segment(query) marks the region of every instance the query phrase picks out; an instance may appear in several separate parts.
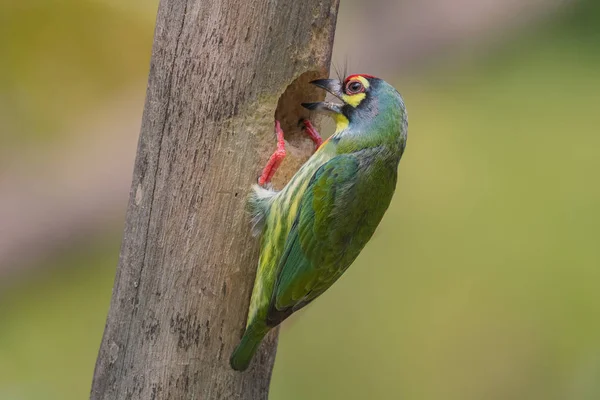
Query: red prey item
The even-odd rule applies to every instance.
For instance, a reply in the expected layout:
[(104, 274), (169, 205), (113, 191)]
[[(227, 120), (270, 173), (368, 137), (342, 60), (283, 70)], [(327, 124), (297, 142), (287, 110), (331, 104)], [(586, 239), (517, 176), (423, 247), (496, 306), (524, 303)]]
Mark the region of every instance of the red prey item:
[(279, 121), (275, 120), (275, 133), (277, 137), (277, 147), (276, 151), (272, 154), (263, 170), (261, 175), (259, 178), (258, 183), (260, 186), (264, 186), (270, 182), (276, 171), (285, 157), (286, 154), (284, 138), (284, 134), (281, 128)]
[(323, 140), (310, 121), (306, 119), (305, 119), (301, 122), (303, 122), (305, 129), (311, 140), (315, 143), (316, 149), (317, 149), (322, 145), (323, 141)]

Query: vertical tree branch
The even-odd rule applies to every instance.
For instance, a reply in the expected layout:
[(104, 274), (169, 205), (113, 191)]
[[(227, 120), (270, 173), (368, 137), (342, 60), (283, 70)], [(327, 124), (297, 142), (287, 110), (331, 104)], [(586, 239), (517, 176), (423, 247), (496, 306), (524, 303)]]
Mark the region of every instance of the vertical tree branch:
[(327, 75), (339, 0), (162, 0), (159, 7), (146, 101), (121, 252), (110, 309), (94, 375), (91, 399), (266, 399), (276, 347), (276, 333), (267, 338), (249, 371), (239, 374), (229, 369), (228, 358), (243, 330), (257, 263), (257, 240), (250, 235), (245, 206), (246, 196), (261, 167), (274, 147), (273, 118), (280, 118), (292, 151), (287, 175), (307, 156), (312, 144), (298, 131), (297, 122), (301, 114), (299, 103), (319, 98), (306, 83), (311, 79)]

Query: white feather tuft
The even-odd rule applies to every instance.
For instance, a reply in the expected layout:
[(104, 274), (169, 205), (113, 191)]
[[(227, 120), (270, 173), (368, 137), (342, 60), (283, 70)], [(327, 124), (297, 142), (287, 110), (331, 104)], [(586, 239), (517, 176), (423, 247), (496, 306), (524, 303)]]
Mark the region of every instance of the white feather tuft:
[(259, 235), (262, 231), (270, 205), (277, 193), (270, 187), (266, 188), (258, 185), (253, 185), (252, 189), (253, 189), (249, 197), (248, 202), (251, 215), (251, 220), (252, 234), (255, 236)]

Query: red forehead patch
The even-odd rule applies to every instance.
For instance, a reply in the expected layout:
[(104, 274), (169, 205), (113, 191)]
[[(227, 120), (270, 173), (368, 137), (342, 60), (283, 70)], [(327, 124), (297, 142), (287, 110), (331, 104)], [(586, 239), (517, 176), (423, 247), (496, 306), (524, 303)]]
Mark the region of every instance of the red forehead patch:
[(345, 79), (344, 83), (346, 83), (351, 80), (358, 77), (363, 77), (368, 79), (377, 78), (373, 76), (366, 74), (352, 74), (354, 75), (350, 75)]

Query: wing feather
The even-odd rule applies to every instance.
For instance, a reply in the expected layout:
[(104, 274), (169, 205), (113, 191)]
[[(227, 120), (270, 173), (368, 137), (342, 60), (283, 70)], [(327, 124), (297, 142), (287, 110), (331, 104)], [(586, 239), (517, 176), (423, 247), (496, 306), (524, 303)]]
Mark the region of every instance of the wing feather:
[(354, 214), (359, 205), (355, 200), (359, 163), (353, 155), (340, 155), (327, 162), (315, 172), (304, 193), (292, 227), (286, 241), (283, 254), (279, 263), (279, 271), (271, 302), (268, 318), (270, 325), (276, 325), (292, 313), (307, 304), (323, 292), (341, 276), (349, 264), (342, 260), (356, 228), (357, 221)]

